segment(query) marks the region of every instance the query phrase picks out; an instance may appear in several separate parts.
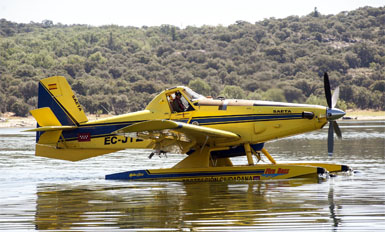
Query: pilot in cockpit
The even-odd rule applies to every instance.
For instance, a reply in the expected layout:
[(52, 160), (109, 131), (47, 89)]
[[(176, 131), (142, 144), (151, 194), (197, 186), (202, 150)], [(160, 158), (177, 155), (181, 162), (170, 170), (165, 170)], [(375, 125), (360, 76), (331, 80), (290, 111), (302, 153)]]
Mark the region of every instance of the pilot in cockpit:
[(181, 99), (182, 95), (179, 91), (175, 93), (175, 98), (172, 103), (173, 110), (177, 112), (183, 112), (185, 111), (185, 107)]

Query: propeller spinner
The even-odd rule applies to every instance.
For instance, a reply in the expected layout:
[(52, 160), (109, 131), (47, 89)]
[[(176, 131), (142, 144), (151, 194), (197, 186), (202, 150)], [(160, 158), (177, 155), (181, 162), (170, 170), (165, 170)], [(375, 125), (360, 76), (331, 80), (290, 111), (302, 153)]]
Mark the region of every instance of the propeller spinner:
[(338, 138), (342, 138), (341, 130), (340, 129), (336, 121), (338, 119), (344, 116), (345, 112), (337, 108), (333, 108), (336, 106), (339, 96), (339, 87), (337, 87), (332, 96), (331, 93), (329, 79), (328, 75), (325, 71), (324, 76), (324, 84), (325, 94), (328, 106), (326, 113), (327, 120), (329, 121), (328, 140), (328, 152), (329, 156), (332, 156), (333, 152), (334, 144), (334, 132), (335, 132)]

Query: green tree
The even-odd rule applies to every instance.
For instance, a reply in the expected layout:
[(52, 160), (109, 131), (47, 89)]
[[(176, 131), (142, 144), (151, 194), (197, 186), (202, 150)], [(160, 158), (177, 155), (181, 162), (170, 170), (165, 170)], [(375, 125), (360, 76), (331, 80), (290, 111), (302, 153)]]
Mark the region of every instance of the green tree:
[(25, 82), (20, 86), (19, 90), (23, 95), (24, 99), (27, 100), (35, 96), (37, 96), (38, 88), (38, 83), (35, 81), (30, 80), (30, 81)]
[(0, 104), (0, 113), (3, 113), (7, 111), (7, 104), (4, 103), (8, 102), (6, 100), (6, 96), (2, 93), (0, 91), (0, 102), (3, 104)]
[(16, 76), (21, 77), (32, 77), (36, 75), (36, 72), (33, 66), (28, 64), (24, 64), (17, 67), (16, 72), (15, 71)]
[(233, 99), (245, 99), (246, 95), (242, 88), (241, 88), (238, 86), (230, 86), (226, 85), (222, 91), (221, 90), (220, 95), (226, 98)]
[(98, 64), (103, 64), (107, 62), (107, 59), (103, 57), (102, 53), (99, 51), (98, 51), (94, 53), (89, 56), (89, 60), (92, 62), (94, 62)]
[(10, 111), (15, 113), (16, 116), (24, 117), (28, 115), (29, 111), (29, 109), (28, 105), (20, 100), (15, 101), (10, 107)]
[(370, 45), (366, 43), (361, 43), (359, 44), (354, 46), (353, 49), (354, 51), (357, 55), (361, 62), (361, 66), (368, 67), (369, 67), (370, 63), (374, 62), (374, 58), (377, 53), (376, 49), (374, 48)]
[(196, 91), (196, 92), (206, 96), (210, 96), (211, 87), (203, 80), (199, 78), (190, 81), (188, 85), (192, 90)]
[(326, 106), (327, 103), (326, 102), (325, 97), (322, 97), (311, 94), (307, 99), (305, 103), (307, 104), (320, 105)]
[(286, 86), (288, 87), (282, 88), (284, 89), (284, 93), (285, 99), (289, 102), (295, 102), (299, 103), (304, 102), (305, 98), (305, 97), (302, 91), (296, 88), (291, 86)]
[(348, 64), (350, 68), (354, 68), (359, 67), (359, 66), (361, 62), (360, 58), (357, 55), (357, 54), (351, 52), (347, 52), (345, 55), (345, 60)]
[(280, 102), (287, 102), (287, 101), (285, 97), (284, 91), (281, 89), (273, 88), (271, 89), (270, 89), (265, 92), (263, 92), (262, 96), (263, 100), (266, 100)]
[(152, 82), (141, 80), (137, 82), (135, 82), (135, 83), (132, 87), (134, 91), (139, 92), (143, 92), (151, 94), (156, 92), (157, 90), (156, 85)]
[(385, 91), (385, 80), (377, 80), (379, 81), (375, 81), (369, 88), (373, 91), (377, 91), (376, 90), (381, 92), (384, 93)]
[(122, 114), (128, 112), (128, 106), (129, 102), (127, 96), (125, 95), (119, 95), (117, 96), (113, 96), (111, 99), (111, 104), (113, 108), (115, 113), (118, 114)]
[(320, 12), (319, 14), (318, 10), (316, 6), (314, 9), (314, 12), (312, 14), (313, 17), (320, 17)]

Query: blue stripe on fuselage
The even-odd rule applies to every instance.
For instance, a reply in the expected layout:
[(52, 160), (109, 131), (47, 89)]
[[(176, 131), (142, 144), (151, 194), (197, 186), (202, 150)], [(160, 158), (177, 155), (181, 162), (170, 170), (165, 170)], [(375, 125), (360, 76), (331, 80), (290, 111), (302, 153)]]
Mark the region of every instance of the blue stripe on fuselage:
[(191, 121), (197, 121), (200, 125), (211, 124), (215, 124), (234, 123), (239, 123), (255, 121), (264, 121), (277, 120), (298, 119), (302, 119), (302, 114), (295, 114), (273, 115), (261, 115), (255, 114), (257, 115), (247, 115), (227, 116), (221, 117), (199, 118), (192, 118)]
[[(227, 115), (222, 117), (218, 117), (192, 118), (190, 122), (197, 121), (201, 125), (225, 124), (228, 123), (242, 123), (256, 121), (284, 120), (295, 119), (302, 119), (302, 114), (288, 114), (284, 115), (237, 115), (231, 116)], [(79, 133), (90, 133), (92, 138), (103, 136), (108, 136), (113, 132), (120, 129), (142, 121), (128, 121), (126, 122), (114, 123), (87, 125), (80, 125), (78, 129), (73, 130), (69, 131), (63, 131), (63, 135), (66, 140), (76, 140)], [(185, 120), (174, 120), (180, 122), (185, 122)]]
[(65, 139), (69, 141), (74, 139), (77, 140), (78, 136), (78, 134), (85, 133), (90, 133), (93, 138), (101, 136), (105, 136), (109, 135), (113, 132), (120, 129), (128, 126), (132, 124), (131, 122), (121, 122), (123, 123), (115, 124), (107, 124), (105, 125), (101, 124), (97, 125), (93, 125), (81, 126), (74, 130), (64, 131), (63, 130), (63, 135)]

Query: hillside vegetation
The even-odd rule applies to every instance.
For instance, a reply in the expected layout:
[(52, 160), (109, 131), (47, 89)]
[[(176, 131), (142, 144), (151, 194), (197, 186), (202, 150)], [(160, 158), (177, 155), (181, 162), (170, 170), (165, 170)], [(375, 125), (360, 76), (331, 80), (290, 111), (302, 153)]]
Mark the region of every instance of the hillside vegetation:
[(325, 105), (322, 75), (326, 71), (330, 74), (332, 89), (340, 85), (340, 96), (339, 107), (343, 109), (350, 108), (384, 110), (385, 68), (385, 7), (376, 8), (367, 7), (348, 12), (342, 12), (336, 15), (324, 15), (316, 10), (303, 17), (293, 16), (282, 19), (269, 18), (255, 23), (239, 21), (229, 26), (207, 26), (197, 27), (189, 26), (183, 29), (170, 25), (164, 25), (157, 27), (123, 27), (114, 25), (97, 27), (85, 25), (69, 25), (55, 24), (49, 20), (38, 23), (19, 24), (0, 19), (0, 112), (13, 112), (21, 116), (27, 115), (29, 110), (36, 107), (38, 80), (49, 76), (58, 75), (65, 76), (77, 94), (86, 111), (90, 113), (101, 113), (112, 112), (118, 114), (142, 109), (158, 92), (166, 88), (178, 85), (186, 85), (204, 95), (216, 97), (255, 99), (320, 104)]

